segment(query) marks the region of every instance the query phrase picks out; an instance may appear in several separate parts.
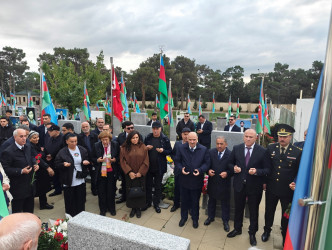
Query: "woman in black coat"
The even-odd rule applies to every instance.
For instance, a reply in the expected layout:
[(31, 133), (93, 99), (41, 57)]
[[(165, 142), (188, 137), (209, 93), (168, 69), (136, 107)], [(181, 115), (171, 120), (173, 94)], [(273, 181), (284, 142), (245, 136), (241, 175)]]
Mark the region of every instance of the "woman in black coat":
[(36, 161), (40, 167), (38, 172), (37, 170), (36, 175), (36, 192), (35, 196), (40, 198), (39, 199), (40, 205), (40, 210), (45, 209), (53, 209), (53, 206), (47, 203), (47, 200), (46, 193), (50, 191), (51, 190), (50, 177), (54, 175), (54, 172), (52, 168), (45, 162), (43, 158), (45, 158), (45, 154), (38, 145), (39, 139), (39, 133), (33, 130), (29, 133), (28, 139), (29, 139), (32, 146), (32, 152), (36, 159)]
[(96, 184), (98, 191), (98, 199), (99, 201), (100, 215), (106, 216), (107, 209), (111, 213), (112, 217), (116, 215), (115, 204), (116, 180), (116, 173), (118, 172), (119, 152), (119, 147), (117, 142), (112, 140), (112, 135), (105, 131), (104, 131), (99, 134), (98, 139), (99, 137), (100, 141), (94, 144), (93, 155), (92, 159), (96, 168)]
[(65, 211), (72, 216), (74, 216), (85, 210), (86, 194), (86, 188), (85, 179), (88, 173), (87, 165), (91, 164), (88, 160), (88, 152), (84, 147), (77, 145), (77, 135), (70, 133), (66, 135), (66, 141), (67, 147), (62, 148), (58, 153), (55, 159), (55, 166), (59, 171), (61, 184), (63, 185), (65, 206)]

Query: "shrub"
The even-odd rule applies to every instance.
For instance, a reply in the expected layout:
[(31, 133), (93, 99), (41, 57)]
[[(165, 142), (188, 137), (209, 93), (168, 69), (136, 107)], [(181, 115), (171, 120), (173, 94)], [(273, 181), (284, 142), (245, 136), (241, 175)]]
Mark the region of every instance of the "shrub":
[(220, 111), (222, 112), (223, 111), (223, 107), (220, 107)]

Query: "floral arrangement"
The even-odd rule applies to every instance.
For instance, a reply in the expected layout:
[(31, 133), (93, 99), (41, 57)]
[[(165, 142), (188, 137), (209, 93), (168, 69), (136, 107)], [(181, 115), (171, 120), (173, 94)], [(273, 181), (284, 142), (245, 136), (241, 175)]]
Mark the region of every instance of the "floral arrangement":
[(286, 217), (284, 218), (289, 219), (291, 209), (292, 203), (289, 203), (288, 207), (285, 211), (283, 215), (283, 217)]
[(169, 176), (164, 186), (163, 191), (163, 192), (166, 196), (166, 198), (172, 200), (174, 197), (174, 192), (175, 182), (174, 175), (170, 175), (172, 176)]
[[(40, 161), (41, 157), (42, 159), (42, 154), (37, 154), (35, 157), (37, 165), (38, 163), (39, 165)], [(32, 181), (31, 182), (31, 186), (35, 181), (35, 173), (37, 172), (33, 171)]]
[(207, 175), (205, 175), (204, 180), (204, 184), (202, 188), (202, 192), (203, 194), (207, 194), (208, 179), (210, 177)]
[(67, 227), (67, 223), (71, 216), (66, 214), (66, 219), (59, 219), (55, 221), (50, 220), (50, 223), (51, 227), (49, 227), (49, 223), (43, 223), (42, 225), (42, 229), (41, 233), (39, 237), (38, 248), (40, 250), (52, 249), (56, 250), (60, 249), (68, 250), (68, 240)]
[(168, 155), (167, 157), (166, 155), (167, 163), (172, 169), (174, 169), (174, 162), (172, 158), (170, 158), (172, 157)]

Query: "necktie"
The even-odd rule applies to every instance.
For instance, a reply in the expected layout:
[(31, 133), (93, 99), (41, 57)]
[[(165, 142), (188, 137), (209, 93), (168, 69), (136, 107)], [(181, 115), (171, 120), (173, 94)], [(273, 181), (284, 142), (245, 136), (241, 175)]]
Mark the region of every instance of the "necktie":
[(218, 152), (218, 158), (221, 159), (222, 157), (222, 153), (220, 152)]
[(248, 165), (250, 158), (250, 151), (251, 147), (245, 147), (247, 148), (247, 152), (245, 158), (246, 167)]
[(191, 152), (194, 152), (194, 148), (190, 148)]
[(285, 152), (285, 148), (283, 147), (281, 147), (281, 155), (284, 156)]

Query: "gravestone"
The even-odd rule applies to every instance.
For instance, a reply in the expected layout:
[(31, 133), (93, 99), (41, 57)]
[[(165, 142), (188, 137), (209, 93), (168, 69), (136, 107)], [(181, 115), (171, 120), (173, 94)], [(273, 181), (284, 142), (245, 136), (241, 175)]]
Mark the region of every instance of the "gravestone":
[(144, 140), (146, 136), (150, 133), (152, 133), (152, 127), (150, 126), (144, 125), (140, 125), (134, 124), (135, 130), (136, 130), (142, 135), (143, 139)]
[(176, 130), (176, 126), (174, 123), (174, 127), (171, 127), (170, 136), (170, 141), (176, 141), (176, 135), (177, 137)]
[(138, 113), (132, 112), (131, 115), (131, 121), (136, 125), (146, 125), (147, 123), (147, 113)]
[(92, 121), (96, 121), (96, 118), (103, 118), (105, 121), (105, 111), (101, 111), (91, 110), (91, 119)]
[(210, 118), (209, 120), (210, 116), (210, 113), (208, 112), (202, 112), (202, 114), (206, 119), (210, 121)]
[(213, 121), (212, 122), (213, 130), (216, 130), (217, 128), (217, 122)]
[(226, 126), (226, 118), (222, 117), (223, 118), (218, 117), (217, 120), (217, 130), (219, 131), (223, 131), (225, 126)]
[(222, 136), (226, 138), (228, 145), (228, 147), (231, 151), (233, 148), (233, 146), (238, 144), (243, 143), (243, 133), (239, 132), (233, 132), (223, 131), (213, 130), (211, 134), (211, 148), (215, 148), (216, 146), (216, 137), (218, 136)]
[(58, 120), (58, 125), (62, 131), (62, 128), (63, 124), (68, 123), (69, 123), (73, 124), (75, 133), (78, 134), (82, 133), (81, 132), (81, 122), (76, 120)]
[(116, 135), (114, 136), (118, 136), (118, 134), (122, 132), (122, 124), (117, 117), (113, 116), (113, 136)]
[(190, 248), (190, 240), (180, 237), (127, 222), (122, 221), (103, 216), (98, 215), (87, 212), (82, 212), (68, 221), (68, 244), (71, 249), (78, 249), (82, 250), (87, 249), (139, 249), (152, 250), (156, 249), (189, 250)]

